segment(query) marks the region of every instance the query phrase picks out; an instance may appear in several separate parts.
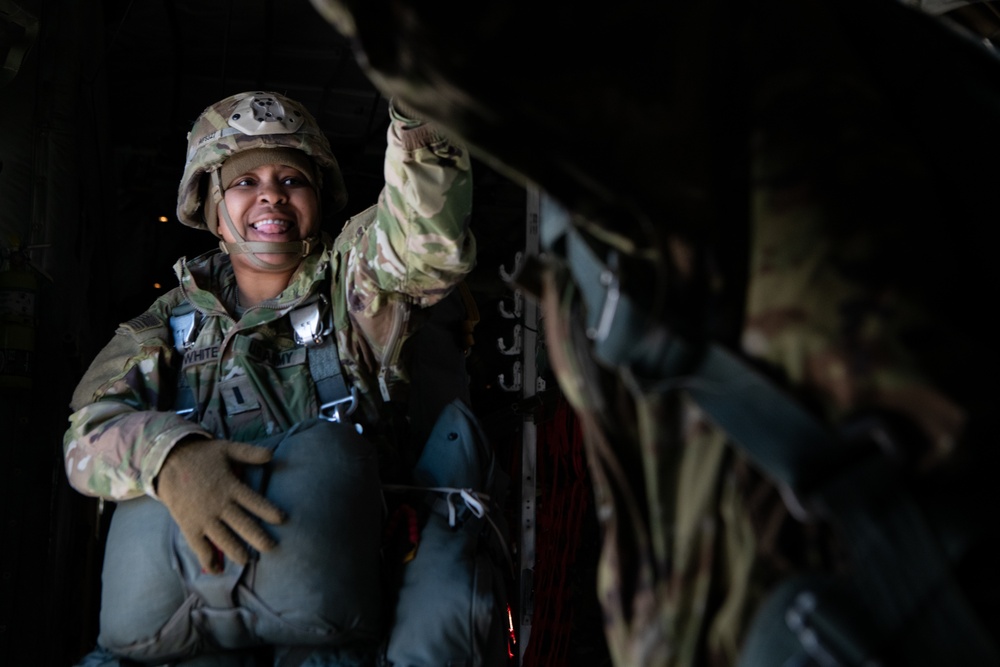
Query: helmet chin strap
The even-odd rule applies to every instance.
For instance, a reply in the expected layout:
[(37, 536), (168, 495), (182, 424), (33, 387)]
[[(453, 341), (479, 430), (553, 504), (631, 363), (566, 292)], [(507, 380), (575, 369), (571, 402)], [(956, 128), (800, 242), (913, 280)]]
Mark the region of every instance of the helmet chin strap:
[[(219, 247), (224, 253), (232, 255), (239, 254), (246, 255), (249, 262), (260, 270), (270, 272), (282, 272), (295, 267), (300, 263), (302, 259), (310, 254), (318, 237), (313, 236), (299, 241), (279, 242), (255, 241), (247, 241), (239, 232), (233, 222), (224, 201), (224, 190), (222, 186), (220, 172), (216, 170), (210, 174), (214, 184), (222, 197), (219, 203), (219, 211), (232, 236), (239, 240), (230, 244), (223, 240), (219, 240)], [(258, 257), (256, 253), (269, 254), (287, 254), (292, 256), (277, 264), (264, 261)]]

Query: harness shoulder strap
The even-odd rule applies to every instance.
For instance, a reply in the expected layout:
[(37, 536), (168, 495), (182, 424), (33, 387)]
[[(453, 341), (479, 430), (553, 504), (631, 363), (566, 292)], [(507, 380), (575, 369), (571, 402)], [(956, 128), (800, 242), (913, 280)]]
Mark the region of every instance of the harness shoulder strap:
[(182, 356), (181, 367), (177, 369), (177, 384), (174, 405), (174, 409), (177, 414), (186, 416), (195, 413), (196, 401), (193, 390), (189, 385), (187, 378), (183, 370), (183, 354), (193, 346), (203, 321), (202, 315), (188, 300), (184, 299), (173, 308), (169, 319), (174, 349)]
[(320, 416), (333, 421), (340, 421), (354, 412), (357, 408), (357, 391), (355, 387), (349, 386), (343, 372), (333, 330), (332, 316), (328, 307), (323, 313), (320, 306), (326, 302), (317, 300), (289, 313), (295, 334), (296, 342), (307, 347), (307, 357), (311, 374), (316, 388), (319, 405)]
[[(333, 329), (331, 312), (325, 300), (316, 299), (290, 312), (288, 316), (292, 326), (296, 342), (307, 348), (307, 358), (311, 375), (316, 389), (321, 416), (332, 421), (339, 421), (354, 412), (357, 406), (357, 390), (349, 385), (341, 366)], [(186, 299), (172, 310), (170, 321), (175, 349), (182, 354), (194, 344), (203, 323), (203, 315)], [(177, 391), (174, 408), (178, 414), (190, 415), (196, 412), (196, 399), (184, 373), (179, 371), (177, 375)]]

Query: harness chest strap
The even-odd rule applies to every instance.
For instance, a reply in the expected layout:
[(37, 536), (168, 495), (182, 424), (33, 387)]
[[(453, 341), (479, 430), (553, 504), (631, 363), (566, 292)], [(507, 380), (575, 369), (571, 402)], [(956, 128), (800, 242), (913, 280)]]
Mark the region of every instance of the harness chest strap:
[[(315, 300), (290, 312), (289, 316), (293, 329), (296, 343), (306, 348), (309, 367), (316, 389), (320, 412), (320, 416), (331, 421), (339, 421), (354, 413), (358, 404), (356, 388), (348, 385), (341, 366), (328, 307), (323, 309), (324, 301)], [(171, 314), (170, 323), (176, 349), (182, 354), (193, 346), (202, 318), (200, 313), (188, 302), (184, 301), (176, 307)], [(187, 415), (195, 413), (198, 408), (193, 390), (189, 387), (185, 372), (178, 372), (177, 392), (174, 408), (177, 414)]]

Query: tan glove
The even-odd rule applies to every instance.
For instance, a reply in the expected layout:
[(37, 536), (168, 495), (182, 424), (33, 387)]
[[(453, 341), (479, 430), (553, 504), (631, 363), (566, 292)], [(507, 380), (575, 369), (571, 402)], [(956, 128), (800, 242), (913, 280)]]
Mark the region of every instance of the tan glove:
[(255, 517), (272, 524), (281, 524), (285, 518), (283, 512), (239, 480), (232, 470), (232, 463), (259, 465), (271, 460), (271, 451), (254, 445), (223, 440), (189, 440), (176, 445), (167, 457), (156, 479), (157, 492), (206, 572), (217, 573), (222, 572), (223, 564), (217, 556), (216, 549), (221, 550), (230, 559), (242, 565), (248, 561), (249, 553), (240, 538), (260, 552), (271, 550), (277, 542), (260, 527)]

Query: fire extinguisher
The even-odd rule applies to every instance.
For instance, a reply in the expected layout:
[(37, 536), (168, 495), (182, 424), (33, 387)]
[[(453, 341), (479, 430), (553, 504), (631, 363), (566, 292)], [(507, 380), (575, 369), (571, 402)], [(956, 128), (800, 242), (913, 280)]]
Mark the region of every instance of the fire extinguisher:
[(12, 264), (11, 268), (0, 270), (0, 388), (26, 389), (31, 387), (33, 382), (36, 326), (35, 303), (38, 284), (36, 275), (30, 266), (19, 267)]

